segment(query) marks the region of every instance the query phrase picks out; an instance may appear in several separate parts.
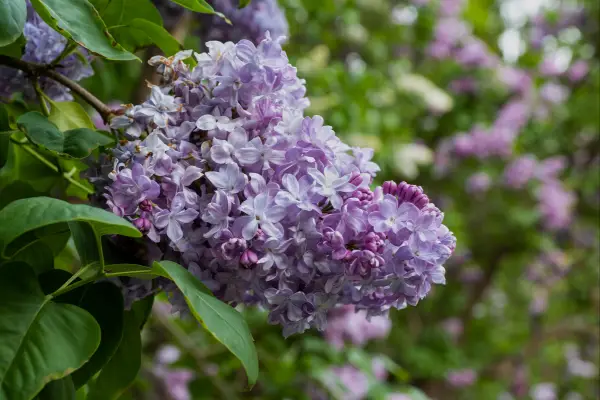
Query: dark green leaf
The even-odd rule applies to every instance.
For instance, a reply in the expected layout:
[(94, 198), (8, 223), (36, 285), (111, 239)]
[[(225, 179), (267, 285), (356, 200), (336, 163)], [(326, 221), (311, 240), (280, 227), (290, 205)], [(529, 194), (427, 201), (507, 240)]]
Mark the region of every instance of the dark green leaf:
[(141, 341), (139, 325), (138, 321), (135, 316), (134, 312), (130, 310), (124, 313), (124, 326), (122, 340), (116, 352), (108, 363), (104, 367), (101, 372), (95, 380), (89, 384), (90, 389), (87, 400), (111, 400), (115, 399), (133, 382), (137, 375), (141, 366)]
[(23, 181), (18, 180), (12, 182), (0, 189), (0, 209), (4, 207), (11, 202), (17, 200), (30, 197), (34, 197), (39, 196), (44, 194), (37, 191), (28, 183)]
[(170, 0), (173, 2), (193, 11), (197, 12), (210, 14), (214, 14), (215, 12), (214, 8), (204, 0)]
[(122, 48), (114, 39), (108, 31), (104, 22), (97, 11), (88, 0), (31, 0), (32, 4), (36, 10), (44, 20), (48, 24), (66, 37), (72, 39), (92, 52), (113, 60), (139, 60), (138, 57)]
[(133, 51), (134, 50), (153, 44), (160, 48), (167, 56), (177, 53), (182, 47), (178, 41), (165, 29), (161, 26), (147, 20), (138, 18), (130, 21), (125, 25), (114, 30), (115, 37), (127, 48)]
[(170, 261), (163, 261), (153, 263), (153, 268), (173, 281), (182, 292), (193, 315), (215, 338), (226, 346), (242, 363), (246, 371), (250, 386), (256, 382), (258, 375), (258, 358), (251, 333), (242, 315), (228, 305), (215, 298), (201, 282), (182, 266)]
[(96, 8), (109, 29), (122, 25), (127, 25), (132, 19), (141, 18), (162, 26), (163, 21), (159, 11), (155, 7), (151, 0), (91, 0), (91, 2)]
[(180, 5), (186, 8), (196, 12), (208, 14), (213, 14), (218, 16), (225, 20), (229, 24), (231, 24), (230, 20), (223, 14), (214, 10), (214, 8), (204, 0), (171, 0), (171, 1)]
[(0, 46), (5, 46), (14, 42), (21, 34), (23, 30), (27, 15), (27, 9), (25, 0), (0, 0)]
[(99, 239), (90, 224), (86, 222), (72, 221), (68, 223), (79, 257), (82, 267), (94, 264), (97, 266), (93, 269), (102, 270), (103, 266), (103, 258), (101, 254), (101, 245)]
[(31, 142), (59, 155), (77, 158), (83, 158), (89, 155), (95, 149), (100, 146), (104, 146), (113, 143), (112, 138), (90, 129), (85, 128), (81, 128), (69, 130), (63, 133), (51, 122), (45, 116), (38, 112), (29, 112), (19, 117), (17, 121), (19, 127), (26, 135)]
[(242, 9), (249, 5), (251, 2), (251, 0), (239, 0), (238, 9)]
[(51, 249), (42, 241), (35, 241), (24, 247), (11, 258), (10, 261), (18, 261), (26, 263), (33, 269), (36, 274), (39, 274), (45, 271), (52, 270), (54, 267), (54, 255)]
[(25, 263), (11, 263), (0, 267), (0, 398), (14, 400), (29, 400), (34, 396), (50, 381), (62, 378), (83, 365), (92, 355), (100, 343), (100, 328), (94, 319), (88, 312), (69, 304), (60, 304), (52, 302), (41, 290), (34, 273)]
[(52, 102), (51, 104), (52, 108), (48, 120), (54, 124), (59, 130), (63, 131), (80, 128), (88, 128), (94, 130), (95, 128), (94, 124), (88, 114), (81, 105), (75, 102)]
[(110, 282), (100, 282), (92, 285), (86, 290), (80, 302), (76, 305), (88, 311), (96, 320), (100, 326), (101, 332), (101, 342), (98, 348), (89, 361), (71, 375), (76, 389), (81, 387), (99, 371), (103, 368), (106, 363), (113, 357), (121, 341), (123, 333), (123, 313), (124, 307), (123, 298), (120, 289)]
[(67, 376), (67, 377), (49, 382), (40, 393), (37, 398), (39, 400), (75, 400), (75, 388), (71, 376)]
[(140, 330), (142, 330), (149, 317), (152, 310), (153, 305), (154, 301), (154, 296), (152, 295), (140, 300), (134, 302), (131, 307), (131, 311), (133, 312), (136, 322)]
[(26, 40), (24, 36), (20, 35), (17, 39), (10, 44), (6, 45), (7, 46), (0, 47), (0, 54), (5, 55), (16, 58), (21, 58), (26, 44)]
[(15, 201), (0, 211), (0, 252), (5, 257), (10, 256), (19, 249), (12, 245), (8, 253), (5, 248), (17, 238), (29, 232), (45, 226), (73, 221), (86, 221), (91, 225), (98, 236), (109, 234), (116, 234), (133, 237), (140, 237), (141, 233), (135, 227), (125, 220), (111, 213), (101, 209), (85, 205), (74, 205), (57, 199), (45, 197), (36, 197)]

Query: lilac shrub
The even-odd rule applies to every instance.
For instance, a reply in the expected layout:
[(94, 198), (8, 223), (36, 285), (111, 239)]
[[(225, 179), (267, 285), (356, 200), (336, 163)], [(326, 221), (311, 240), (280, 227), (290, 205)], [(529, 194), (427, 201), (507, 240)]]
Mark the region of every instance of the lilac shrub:
[[(27, 0), (27, 18), (23, 33), (26, 42), (21, 60), (29, 62), (44, 64), (50, 64), (62, 53), (68, 42), (66, 38), (46, 24), (36, 12)], [(36, 99), (36, 94), (30, 79), (25, 72), (5, 66), (0, 66), (0, 100), (9, 101), (14, 93), (22, 92), (26, 99)], [(76, 50), (79, 54), (72, 53), (63, 58), (56, 67), (56, 71), (73, 81), (77, 81), (93, 75), (93, 70), (90, 65), (92, 57), (85, 49), (80, 47)], [(49, 78), (41, 77), (37, 79), (41, 89), (47, 96), (56, 101), (65, 101), (73, 99), (69, 89)]]
[[(285, 336), (314, 327), (324, 330), (328, 311), (339, 305), (352, 305), (369, 317), (387, 314), (389, 309), (415, 305), (429, 293), (433, 284), (445, 284), (443, 265), (455, 249), (456, 239), (442, 223), (444, 215), (416, 185), (389, 182), (372, 190), (370, 186), (379, 167), (371, 161), (372, 150), (351, 147), (342, 142), (320, 116), (304, 117), (303, 110), (309, 105), (303, 80), (298, 78), (279, 41), (267, 36), (258, 46), (247, 40), (235, 43), (207, 42), (208, 53), (194, 55), (199, 65), (191, 69), (183, 62), (193, 51), (182, 52), (171, 58), (154, 57), (150, 61), (166, 79), (163, 87), (153, 86), (150, 98), (141, 105), (130, 106), (112, 121), (112, 129), (121, 129), (123, 137), (114, 152), (114, 166), (105, 192), (107, 208), (129, 220), (163, 250), (164, 258), (182, 263), (220, 298), (231, 304), (260, 305), (269, 311), (269, 323), (282, 325)], [(173, 295), (177, 310), (185, 307), (179, 296)]]

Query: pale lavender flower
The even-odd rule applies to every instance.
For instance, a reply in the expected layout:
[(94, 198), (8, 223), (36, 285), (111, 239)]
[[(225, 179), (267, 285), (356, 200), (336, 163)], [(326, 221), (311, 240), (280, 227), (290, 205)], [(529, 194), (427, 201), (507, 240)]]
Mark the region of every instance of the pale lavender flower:
[(152, 119), (153, 123), (160, 128), (166, 128), (170, 114), (177, 111), (180, 107), (174, 101), (174, 96), (164, 95), (159, 86), (152, 86), (150, 98), (138, 109), (136, 114), (139, 114)]
[(170, 210), (162, 210), (157, 212), (154, 217), (155, 221), (155, 226), (160, 229), (166, 228), (167, 237), (174, 242), (177, 242), (183, 238), (183, 232), (182, 225), (191, 223), (198, 217), (198, 211), (185, 208), (185, 197), (180, 193), (175, 196), (172, 202)]
[(228, 194), (233, 194), (238, 193), (243, 190), (247, 182), (247, 177), (240, 170), (237, 164), (228, 164), (225, 166), (220, 168), (218, 172), (210, 171), (205, 173), (206, 176), (215, 187), (222, 190)]
[(479, 194), (487, 192), (490, 187), (492, 183), (491, 178), (486, 172), (479, 172), (474, 174), (468, 178), (466, 185), (466, 190), (470, 193)]
[(549, 383), (540, 383), (532, 387), (530, 391), (530, 395), (533, 400), (557, 400), (558, 398), (555, 385), (553, 383)]
[(328, 324), (325, 333), (326, 340), (334, 346), (339, 349), (343, 347), (346, 340), (357, 346), (362, 346), (372, 339), (382, 339), (388, 336), (391, 329), (391, 322), (387, 317), (381, 316), (375, 316), (368, 319), (365, 311), (356, 311), (353, 306), (345, 306), (339, 309), (332, 310), (328, 319)]
[(285, 217), (285, 210), (282, 206), (273, 205), (267, 193), (262, 193), (253, 198), (249, 198), (240, 205), (239, 210), (248, 215), (237, 218), (236, 222), (241, 228), (243, 237), (247, 240), (252, 239), (256, 234), (259, 228), (269, 236), (277, 238), (282, 237), (283, 233), (283, 228), (279, 222)]
[(350, 175), (343, 176), (342, 177), (335, 167), (331, 166), (327, 166), (323, 172), (313, 168), (308, 168), (308, 173), (315, 181), (315, 192), (320, 195), (328, 199), (333, 207), (337, 209), (341, 208), (343, 202), (340, 193), (348, 193), (353, 191), (357, 188), (349, 183)]

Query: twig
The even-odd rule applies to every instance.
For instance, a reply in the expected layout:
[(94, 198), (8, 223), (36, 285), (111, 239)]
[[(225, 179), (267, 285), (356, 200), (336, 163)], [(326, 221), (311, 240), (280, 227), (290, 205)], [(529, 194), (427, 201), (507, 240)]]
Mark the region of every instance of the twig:
[(99, 112), (105, 122), (108, 122), (113, 111), (105, 104), (81, 86), (72, 80), (54, 70), (52, 66), (28, 62), (4, 55), (0, 55), (0, 65), (4, 65), (21, 70), (33, 77), (44, 76), (54, 80), (68, 88), (75, 93)]

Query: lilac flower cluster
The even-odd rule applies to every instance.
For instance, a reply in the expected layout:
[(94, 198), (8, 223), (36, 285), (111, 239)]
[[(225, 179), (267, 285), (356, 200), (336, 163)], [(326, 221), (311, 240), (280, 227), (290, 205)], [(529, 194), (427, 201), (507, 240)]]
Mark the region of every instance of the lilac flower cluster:
[[(23, 54), (21, 58), (24, 61), (45, 64), (53, 62), (63, 51), (67, 43), (67, 39), (47, 25), (35, 11), (28, 0), (27, 3), (27, 18), (23, 33), (26, 42)], [(36, 99), (36, 94), (30, 79), (25, 72), (5, 66), (0, 66), (0, 100), (8, 101), (14, 93), (23, 92), (26, 99)], [(65, 57), (57, 67), (56, 71), (72, 80), (77, 81), (93, 75), (93, 70), (90, 65), (92, 58), (86, 50), (79, 47), (77, 51), (82, 55), (72, 54)], [(64, 101), (73, 99), (69, 89), (48, 78), (43, 77), (38, 80), (42, 91), (53, 100)]]
[(303, 117), (306, 105), (304, 81), (298, 78), (279, 42), (268, 35), (257, 47), (249, 41), (207, 43), (209, 53), (195, 54), (198, 65), (190, 70), (182, 60), (193, 55), (189, 50), (168, 59), (159, 56), (149, 60), (165, 78), (165, 87), (153, 86), (150, 98), (142, 105), (130, 106), (110, 123), (113, 129), (121, 129), (126, 137), (114, 151), (115, 162), (106, 193), (107, 205), (116, 214), (125, 217), (162, 248), (166, 258), (182, 263), (220, 298), (231, 304), (257, 304), (269, 310), (269, 322), (283, 325), (285, 336), (313, 327), (324, 330), (328, 311), (339, 305), (353, 305), (370, 316), (386, 314), (389, 309), (415, 305), (428, 294), (433, 284), (445, 284), (443, 265), (455, 248), (456, 238), (442, 223), (443, 213), (431, 203), (420, 187), (403, 183), (388, 182), (372, 191), (369, 186), (379, 167), (371, 161), (373, 150), (348, 147), (320, 117)]
[[(238, 0), (209, 0), (208, 2), (216, 11), (221, 13), (230, 20), (231, 26), (220, 16), (205, 14), (194, 14), (199, 26), (198, 33), (204, 42), (213, 41), (231, 41), (235, 42), (246, 39), (258, 44), (265, 36), (268, 31), (273, 37), (288, 36), (289, 29), (285, 13), (279, 6), (276, 0), (252, 0), (249, 5), (242, 9), (238, 9)], [(162, 15), (165, 26), (169, 29), (174, 28), (183, 16), (185, 9), (169, 0), (152, 0)]]
[(356, 311), (354, 306), (348, 305), (332, 310), (328, 316), (328, 323), (325, 332), (325, 338), (330, 344), (339, 349), (343, 348), (346, 340), (347, 340), (358, 346), (362, 346), (368, 341), (372, 339), (381, 339), (387, 337), (391, 329), (391, 321), (387, 318), (380, 316), (375, 316), (367, 319), (365, 311)]

